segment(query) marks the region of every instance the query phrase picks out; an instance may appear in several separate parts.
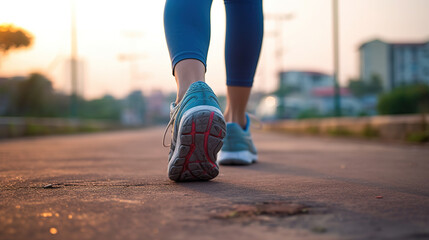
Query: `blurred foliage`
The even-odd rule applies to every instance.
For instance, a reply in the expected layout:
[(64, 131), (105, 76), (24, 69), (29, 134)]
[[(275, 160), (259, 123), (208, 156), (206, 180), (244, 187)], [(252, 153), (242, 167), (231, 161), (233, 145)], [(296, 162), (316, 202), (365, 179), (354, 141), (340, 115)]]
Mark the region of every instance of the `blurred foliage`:
[(51, 82), (47, 78), (40, 74), (35, 73), (24, 79), (8, 79), (0, 82), (0, 102), (2, 106), (0, 109), (0, 115), (7, 116), (57, 117), (62, 116), (66, 116), (68, 113), (68, 98), (66, 95), (54, 92)]
[(0, 51), (6, 54), (9, 50), (16, 49), (30, 46), (33, 41), (33, 38), (31, 34), (25, 30), (21, 28), (15, 27), (14, 25), (10, 24), (4, 24), (0, 25)]
[(320, 130), (319, 126), (310, 126), (306, 128), (305, 131), (306, 132), (312, 134), (320, 134)]
[(33, 74), (25, 81), (23, 81), (18, 84), (18, 95), (15, 102), (16, 110), (20, 111), (24, 114), (28, 116), (35, 116), (39, 115), (46, 116), (54, 116), (55, 114), (54, 103), (53, 99), (55, 98), (53, 88), (51, 83), (48, 79), (43, 76), (39, 74)]
[(345, 127), (341, 126), (336, 126), (336, 127), (328, 129), (327, 131), (328, 133), (329, 134), (333, 136), (341, 136), (345, 137), (348, 136), (352, 136), (353, 134), (350, 130)]
[(381, 77), (377, 74), (373, 74), (370, 79), (366, 80), (358, 79), (351, 79), (348, 84), (348, 87), (352, 94), (357, 97), (361, 97), (367, 95), (376, 95), (382, 92), (382, 81)]
[(364, 128), (361, 133), (362, 133), (362, 136), (368, 138), (375, 138), (380, 136), (380, 133), (378, 129), (373, 126), (369, 124), (366, 124)]
[(299, 92), (300, 90), (299, 88), (295, 86), (281, 85), (277, 90), (272, 93), (274, 95), (278, 97), (284, 97), (296, 92)]
[[(0, 84), (0, 116), (38, 117), (69, 117), (70, 113), (70, 96), (60, 92), (54, 91), (52, 84), (45, 76), (37, 73), (33, 73), (28, 78), (6, 79), (1, 79)], [(86, 100), (82, 98), (78, 98), (78, 118), (85, 119), (98, 119), (120, 121), (123, 108), (127, 108), (137, 112), (140, 117), (144, 116), (146, 109), (145, 99), (141, 91), (134, 91), (127, 97), (125, 102), (110, 95), (106, 95), (101, 98), (92, 100)]]
[(377, 107), (380, 114), (401, 114), (424, 113), (429, 113), (429, 86), (422, 84), (414, 84), (412, 85), (403, 86), (395, 89), (388, 93), (382, 94), (379, 98), (378, 105)]
[(86, 119), (107, 119), (112, 120), (119, 121), (121, 116), (121, 107), (122, 103), (110, 95), (106, 95), (101, 98), (87, 101), (83, 99), (79, 99), (78, 104), (78, 117)]
[(134, 90), (136, 91), (132, 91), (125, 99), (127, 108), (132, 109), (135, 113), (141, 117), (145, 115), (147, 111), (146, 102), (146, 101), (141, 90)]
[(420, 132), (416, 132), (408, 134), (406, 138), (407, 141), (415, 143), (422, 143), (429, 142), (429, 131), (422, 131)]
[(319, 113), (317, 109), (311, 108), (309, 109), (305, 109), (300, 112), (297, 118), (298, 119), (307, 119), (316, 118), (320, 118), (327, 117)]

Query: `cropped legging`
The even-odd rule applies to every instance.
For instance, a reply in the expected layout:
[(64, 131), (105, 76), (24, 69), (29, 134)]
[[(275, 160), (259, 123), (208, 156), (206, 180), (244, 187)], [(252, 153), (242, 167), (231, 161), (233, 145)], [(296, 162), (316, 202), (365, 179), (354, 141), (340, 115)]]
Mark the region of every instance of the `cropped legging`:
[[(263, 21), (262, 0), (224, 0), (226, 15), (226, 31), (225, 54), (225, 61), (228, 86), (239, 86), (250, 87), (252, 86), (261, 48), (263, 33)], [(182, 60), (189, 59), (196, 59), (200, 61), (207, 67), (206, 62), (210, 39), (210, 13), (212, 0), (166, 0), (164, 16), (164, 20), (165, 34), (172, 64), (173, 74), (175, 65)]]

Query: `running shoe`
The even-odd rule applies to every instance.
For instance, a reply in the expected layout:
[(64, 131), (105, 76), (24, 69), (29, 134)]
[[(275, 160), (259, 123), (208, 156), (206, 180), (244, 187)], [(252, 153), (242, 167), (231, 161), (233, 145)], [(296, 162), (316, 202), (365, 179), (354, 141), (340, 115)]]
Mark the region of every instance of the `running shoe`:
[(258, 158), (257, 155), (257, 151), (253, 143), (250, 132), (250, 118), (246, 113), (246, 118), (247, 122), (244, 130), (238, 123), (227, 123), (226, 127), (227, 131), (223, 146), (221, 150), (218, 155), (218, 163), (222, 165), (249, 165), (256, 162)]
[(178, 181), (186, 181), (209, 180), (215, 178), (219, 173), (219, 167), (216, 162), (217, 154), (222, 146), (226, 131), (226, 124), (216, 96), (211, 89), (206, 83), (200, 81), (192, 84), (187, 91), (181, 101), (177, 105), (172, 103), (170, 109), (170, 121), (164, 134), (163, 143), (165, 147), (165, 136), (170, 126), (172, 126), (172, 136), (170, 148), (168, 168), (168, 176), (171, 180)]

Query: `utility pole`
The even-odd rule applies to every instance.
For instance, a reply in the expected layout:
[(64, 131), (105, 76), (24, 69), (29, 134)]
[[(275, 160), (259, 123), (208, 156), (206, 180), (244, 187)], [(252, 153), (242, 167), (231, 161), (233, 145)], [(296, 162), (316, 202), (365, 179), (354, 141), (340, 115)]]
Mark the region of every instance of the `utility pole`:
[(333, 61), (334, 69), (333, 73), (334, 87), (334, 108), (336, 117), (341, 117), (342, 113), (341, 112), (341, 100), (339, 83), (338, 79), (339, 75), (339, 36), (338, 17), (339, 19), (338, 12), (338, 0), (334, 0), (332, 1), (333, 23)]
[(136, 53), (134, 44), (136, 39), (142, 38), (143, 34), (144, 33), (140, 32), (128, 31), (130, 32), (124, 32), (123, 35), (129, 39), (130, 45), (130, 51), (129, 53), (119, 54), (118, 56), (118, 60), (121, 61), (128, 61), (130, 65), (129, 73), (130, 81), (130, 91), (132, 91), (134, 87), (134, 83), (137, 79), (141, 79), (141, 74), (138, 73), (138, 66), (137, 61), (140, 59), (144, 59), (145, 55), (140, 53)]
[[(275, 39), (275, 58), (277, 63), (276, 70), (277, 75), (279, 82), (279, 86), (281, 86), (281, 74), (284, 70), (283, 57), (284, 53), (283, 46), (283, 23), (293, 18), (293, 14), (265, 14), (264, 17), (267, 20), (271, 20), (275, 21), (275, 29), (271, 34)], [(285, 106), (283, 93), (278, 95), (279, 103), (277, 107), (276, 114), (278, 118), (283, 118), (285, 114)]]
[(77, 82), (78, 74), (77, 61), (78, 55), (77, 50), (78, 52), (77, 45), (77, 40), (76, 17), (76, 11), (75, 0), (71, 0), (71, 60), (71, 97), (70, 114), (71, 118), (75, 118), (77, 117), (77, 113), (78, 103), (77, 104), (78, 96), (78, 90)]
[[(124, 61), (129, 62), (130, 68), (129, 67), (130, 87), (129, 94), (131, 94), (135, 88), (134, 83), (136, 80), (141, 79), (141, 74), (138, 73), (138, 66), (137, 61), (140, 59), (145, 58), (145, 55), (137, 53), (134, 48), (134, 40), (142, 37), (144, 33), (131, 31), (129, 32), (124, 32), (125, 37), (130, 38), (130, 52), (128, 53), (118, 55), (118, 61)], [(125, 110), (123, 114), (123, 123), (130, 125), (137, 125), (142, 124), (142, 117), (140, 113), (135, 111), (141, 108), (140, 104), (131, 102), (130, 95), (128, 95), (125, 100)]]
[(283, 57), (284, 53), (283, 46), (283, 38), (282, 34), (283, 30), (283, 24), (284, 22), (292, 19), (293, 18), (293, 14), (289, 13), (290, 14), (265, 14), (264, 17), (267, 20), (271, 20), (275, 22), (275, 29), (272, 33), (271, 35), (275, 37), (275, 55), (277, 64), (276, 69), (278, 76), (280, 76), (280, 75), (283, 70)]

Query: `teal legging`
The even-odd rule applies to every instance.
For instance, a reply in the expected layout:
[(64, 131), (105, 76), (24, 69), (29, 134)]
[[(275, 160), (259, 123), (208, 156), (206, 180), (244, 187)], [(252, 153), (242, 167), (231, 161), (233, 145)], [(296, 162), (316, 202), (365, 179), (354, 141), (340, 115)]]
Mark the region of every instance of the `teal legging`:
[[(263, 19), (262, 0), (224, 0), (226, 12), (226, 27), (225, 60), (228, 86), (238, 86), (251, 87), (252, 85), (260, 53), (263, 36)], [(210, 13), (212, 0), (166, 0), (164, 16), (164, 21), (165, 33), (172, 63), (173, 73), (175, 65), (182, 60), (187, 59), (196, 59), (202, 62), (206, 66), (207, 55), (210, 39)]]

